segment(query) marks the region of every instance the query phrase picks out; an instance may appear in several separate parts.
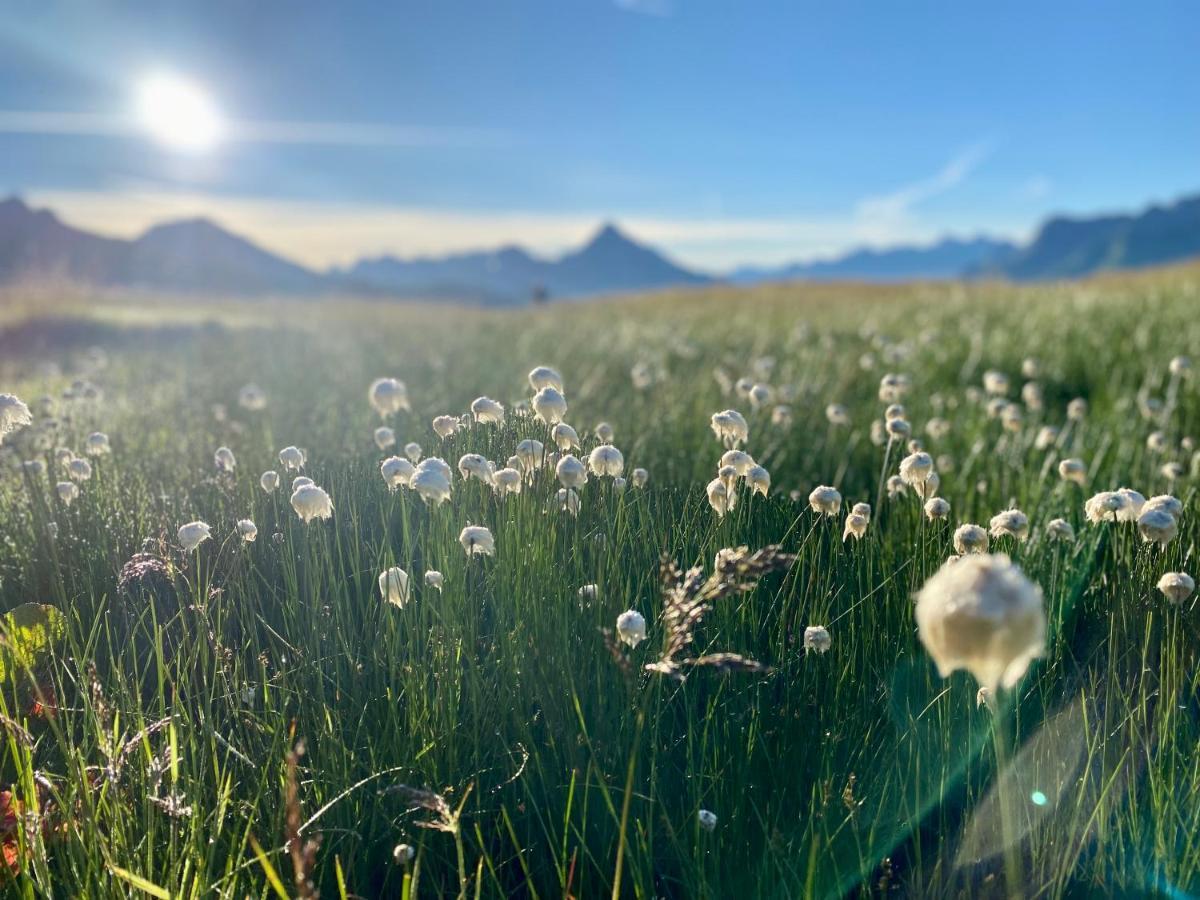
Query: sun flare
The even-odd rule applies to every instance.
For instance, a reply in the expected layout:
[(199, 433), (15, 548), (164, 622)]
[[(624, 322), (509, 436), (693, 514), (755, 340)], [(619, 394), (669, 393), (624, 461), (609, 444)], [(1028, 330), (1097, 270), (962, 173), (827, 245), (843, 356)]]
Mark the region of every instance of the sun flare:
[(138, 117), (143, 127), (156, 141), (169, 148), (180, 151), (198, 153), (209, 151), (220, 141), (224, 130), (220, 113), (209, 94), (201, 86), (172, 75), (157, 74), (147, 78), (138, 86), (136, 106)]

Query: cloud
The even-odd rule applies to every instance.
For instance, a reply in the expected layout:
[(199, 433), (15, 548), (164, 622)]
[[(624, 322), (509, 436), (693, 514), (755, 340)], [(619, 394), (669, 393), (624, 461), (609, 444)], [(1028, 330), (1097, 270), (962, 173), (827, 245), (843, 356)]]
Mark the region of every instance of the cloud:
[(1019, 192), (1021, 199), (1032, 202), (1042, 200), (1050, 194), (1053, 188), (1053, 182), (1049, 177), (1042, 175), (1035, 175), (1026, 180), (1020, 187)]
[[(513, 145), (515, 139), (510, 133), (490, 129), (393, 125), (381, 123), (270, 121), (232, 120), (222, 125), (222, 141), (236, 143), (413, 148), (424, 147), (496, 149)], [(0, 110), (0, 134), (96, 137), (149, 137), (144, 127), (135, 117), (94, 113)]]
[(900, 222), (908, 220), (918, 206), (950, 191), (962, 184), (992, 152), (992, 142), (982, 141), (974, 144), (954, 156), (937, 172), (931, 177), (905, 185), (887, 194), (865, 198), (857, 204), (856, 213), (861, 219)]

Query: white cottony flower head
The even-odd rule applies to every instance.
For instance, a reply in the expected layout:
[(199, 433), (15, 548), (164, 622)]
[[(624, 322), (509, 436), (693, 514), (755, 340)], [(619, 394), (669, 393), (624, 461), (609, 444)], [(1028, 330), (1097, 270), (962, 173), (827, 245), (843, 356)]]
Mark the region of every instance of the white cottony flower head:
[(726, 448), (733, 449), (748, 441), (748, 425), (744, 417), (737, 410), (728, 409), (711, 415), (711, 427), (716, 437), (723, 441)]
[(1082, 398), (1076, 398), (1069, 402), (1067, 408), (1067, 416), (1070, 421), (1078, 422), (1082, 421), (1086, 418), (1088, 411), (1088, 404), (1086, 400)]
[(178, 530), (178, 540), (184, 551), (189, 553), (193, 551), (202, 543), (211, 537), (211, 530), (209, 525), (202, 521), (194, 521), (181, 526)]
[(826, 628), (822, 626), (810, 626), (805, 629), (803, 637), (803, 647), (806, 652), (813, 651), (820, 653), (826, 653), (831, 647), (831, 638)]
[(616, 448), (608, 444), (603, 444), (594, 448), (588, 456), (588, 465), (593, 474), (600, 476), (609, 476), (616, 477), (621, 475), (624, 469), (624, 461), (622, 453)]
[(716, 814), (706, 809), (700, 809), (697, 814), (697, 819), (699, 824), (702, 829), (708, 832), (714, 831), (718, 823), (718, 818)]
[(410, 442), (405, 444), (403, 449), (405, 457), (415, 464), (420, 461), (423, 451), (421, 445), (415, 442)]
[(73, 481), (61, 481), (56, 484), (56, 492), (62, 502), (68, 507), (79, 495), (79, 488)]
[(7, 393), (0, 393), (0, 444), (5, 436), (32, 423), (32, 415), (27, 405), (15, 395)]
[(574, 449), (580, 449), (581, 445), (579, 437), (575, 429), (565, 422), (558, 422), (553, 427), (551, 431), (551, 436), (559, 450), (564, 452)]
[(532, 390), (537, 391), (550, 386), (560, 392), (564, 391), (564, 383), (562, 377), (555, 369), (545, 366), (538, 366), (529, 373), (528, 380)]
[(75, 458), (75, 454), (70, 448), (64, 447), (57, 447), (54, 452), (54, 457), (57, 464), (61, 466), (68, 466), (71, 460)]
[(1195, 590), (1195, 583), (1192, 577), (1186, 573), (1179, 572), (1164, 574), (1157, 583), (1158, 590), (1171, 602), (1177, 605), (1187, 600)]
[(469, 558), (472, 554), (494, 555), (495, 549), (493, 536), (489, 529), (483, 526), (467, 526), (461, 531), (459, 540)]
[(73, 458), (67, 466), (70, 478), (77, 482), (88, 481), (92, 476), (92, 466), (85, 458)]
[(827, 516), (835, 516), (840, 512), (842, 501), (842, 496), (838, 490), (831, 486), (817, 486), (810, 494), (808, 499), (811, 508), (814, 512), (823, 514)]
[(1067, 458), (1060, 461), (1058, 468), (1060, 477), (1065, 481), (1073, 482), (1082, 486), (1086, 484), (1088, 479), (1087, 472), (1087, 467), (1083, 460), (1078, 458)]
[(306, 455), (303, 450), (293, 445), (283, 448), (279, 453), (279, 459), (281, 464), (289, 471), (302, 469), (306, 462)]
[(706, 489), (708, 501), (719, 517), (723, 517), (733, 506), (728, 489), (720, 477), (708, 482)]
[(911, 381), (907, 375), (895, 373), (887, 373), (881, 378), (878, 396), (880, 401), (884, 403), (894, 403), (899, 401), (911, 390)]
[(111, 447), (108, 435), (102, 432), (94, 432), (88, 435), (85, 445), (85, 452), (90, 456), (96, 457), (106, 455), (111, 453)]
[(599, 422), (595, 428), (593, 433), (600, 442), (606, 444), (612, 443), (615, 433), (612, 425), (607, 422)]
[(1166, 512), (1178, 520), (1182, 515), (1184, 508), (1182, 502), (1172, 495), (1158, 495), (1146, 500), (1142, 508), (1142, 513), (1152, 510), (1161, 510)]
[(424, 576), (424, 582), (426, 586), (440, 591), (443, 589), (444, 581), (444, 576), (440, 571), (434, 570), (427, 570)]
[(488, 485), (492, 485), (492, 471), (486, 459), (481, 455), (473, 453), (463, 454), (458, 463), (458, 469), (462, 477), (467, 480), (473, 477)]
[(549, 425), (555, 425), (563, 420), (567, 411), (567, 403), (565, 397), (556, 387), (546, 386), (537, 391), (531, 402), (535, 414), (545, 423)]
[(863, 517), (869, 521), (872, 515), (872, 508), (870, 504), (865, 502), (856, 502), (851, 509), (851, 513)]
[(408, 411), (410, 407), (406, 385), (402, 382), (394, 378), (384, 377), (375, 380), (370, 386), (368, 393), (368, 398), (371, 405), (384, 419), (401, 410)]
[(236, 525), (238, 533), (247, 544), (255, 541), (257, 536), (257, 528), (254, 522), (249, 519), (242, 519), (237, 521)]
[(408, 486), (417, 493), (428, 504), (438, 505), (450, 500), (451, 494), (450, 468), (441, 460), (435, 457), (429, 457), (419, 463), (409, 479)]
[(949, 514), (951, 508), (949, 502), (940, 497), (932, 497), (924, 503), (924, 512), (927, 518), (931, 520), (938, 520), (946, 518)]
[(557, 491), (556, 500), (558, 507), (561, 512), (566, 512), (573, 516), (577, 517), (580, 509), (580, 501), (577, 493), (573, 489), (561, 488)]
[(574, 456), (569, 454), (560, 458), (555, 469), (556, 475), (562, 486), (569, 489), (581, 487), (587, 482), (587, 474), (584, 464)]
[(1127, 499), (1117, 492), (1105, 491), (1094, 495), (1085, 502), (1084, 507), (1086, 520), (1093, 524), (1116, 521), (1117, 513), (1127, 505)]
[(457, 417), (450, 415), (439, 415), (432, 420), (432, 427), (435, 432), (440, 438), (445, 439), (453, 435), (458, 431), (460, 424)]
[(843, 534), (843, 542), (852, 537), (859, 541), (865, 536), (869, 523), (869, 517), (853, 511), (846, 517)]
[(894, 500), (899, 497), (905, 495), (907, 491), (907, 487), (898, 475), (894, 475), (889, 477), (886, 484), (886, 488), (889, 500)]
[(910, 454), (901, 461), (899, 469), (899, 475), (906, 484), (915, 485), (923, 484), (934, 471), (934, 461), (928, 453), (922, 451)]
[(953, 545), (957, 553), (964, 555), (972, 553), (987, 553), (989, 541), (988, 533), (979, 525), (968, 523), (964, 523), (957, 528), (953, 536)]
[(1144, 510), (1137, 520), (1137, 526), (1143, 540), (1148, 543), (1156, 543), (1161, 547), (1165, 547), (1176, 535), (1178, 531), (1178, 524), (1174, 516), (1162, 509)]
[(627, 481), (623, 476), (615, 476), (612, 483), (614, 490), (618, 492), (622, 492), (626, 489)]
[(387, 602), (400, 608), (404, 607), (410, 599), (409, 576), (405, 570), (396, 565), (385, 570), (379, 575), (378, 582), (381, 597)]
[(526, 472), (531, 472), (539, 468), (543, 465), (545, 455), (543, 442), (532, 439), (526, 439), (517, 444), (516, 454)]
[(1071, 524), (1064, 519), (1060, 518), (1056, 518), (1047, 523), (1046, 530), (1046, 534), (1051, 540), (1072, 543), (1075, 539), (1075, 533)]
[(306, 476), (298, 476), (292, 480), (291, 487), (291, 491), (294, 492), (303, 486), (312, 485), (315, 483), (312, 479)]
[(1021, 392), (1021, 396), (1022, 400), (1031, 411), (1040, 412), (1044, 407), (1044, 398), (1041, 386), (1036, 382), (1030, 381), (1023, 385)]
[(728, 450), (721, 457), (719, 463), (719, 468), (730, 466), (734, 468), (738, 476), (745, 476), (755, 464), (753, 457), (749, 454), (741, 450)]
[(239, 390), (238, 402), (241, 407), (252, 412), (261, 411), (266, 408), (268, 400), (266, 393), (256, 383), (248, 383)]
[(307, 524), (315, 518), (326, 519), (332, 517), (333, 509), (331, 499), (325, 490), (314, 484), (307, 484), (301, 486), (294, 491), (290, 499), (291, 505), (301, 520)]
[(1181, 376), (1185, 374), (1191, 370), (1192, 365), (1189, 357), (1181, 355), (1172, 358), (1169, 363), (1169, 370), (1172, 375)]
[(885, 408), (884, 415), (884, 421), (887, 422), (897, 419), (907, 419), (907, 411), (903, 405), (896, 403), (892, 403)]
[(616, 621), (616, 629), (619, 639), (624, 643), (633, 648), (646, 639), (647, 633), (647, 623), (645, 618), (640, 612), (631, 609), (620, 614)]
[(920, 638), (943, 678), (958, 669), (967, 669), (983, 687), (993, 691), (999, 686), (1010, 688), (1024, 675), (1033, 659), (1042, 655), (1045, 648), (1046, 619), (1042, 592), (1005, 555), (971, 554), (941, 567), (918, 592), (915, 612)]
[(726, 487), (730, 497), (730, 508), (732, 508), (736, 498), (736, 492), (737, 480), (739, 476), (736, 468), (730, 465), (724, 465), (718, 471), (718, 477)]
[(1117, 522), (1136, 522), (1143, 509), (1146, 499), (1140, 492), (1123, 487), (1118, 489), (1116, 493), (1124, 499), (1124, 505), (1116, 513)]
[(389, 489), (393, 491), (399, 487), (407, 487), (416, 468), (407, 458), (392, 456), (382, 461), (380, 468), (381, 474)]
[(1035, 448), (1039, 450), (1044, 450), (1048, 449), (1056, 444), (1059, 438), (1060, 432), (1058, 428), (1053, 426), (1042, 426), (1037, 433), (1035, 440)]
[(214, 454), (214, 463), (219, 472), (233, 472), (236, 468), (236, 459), (231, 449), (227, 447), (223, 446), (217, 449)]
[(638, 467), (632, 470), (631, 475), (631, 482), (635, 488), (644, 488), (647, 484), (649, 480), (649, 474), (647, 469)]
[(505, 417), (505, 410), (502, 404), (487, 397), (478, 397), (471, 404), (471, 411), (477, 423), (502, 424)]
[(770, 386), (762, 383), (758, 383), (753, 385), (747, 395), (751, 404), (754, 409), (761, 409), (771, 401), (773, 392)]
[(374, 441), (379, 450), (384, 450), (396, 445), (396, 439), (394, 431), (388, 427), (382, 426), (375, 429), (373, 435)]
[(581, 601), (591, 601), (596, 599), (598, 595), (598, 586), (594, 583), (580, 586), (576, 594)]
[(522, 489), (523, 476), (517, 469), (507, 467), (496, 470), (493, 474), (492, 479), (493, 486), (497, 493), (503, 495), (510, 493), (519, 494)]
[(280, 477), (277, 471), (271, 470), (266, 470), (260, 477), (259, 483), (262, 490), (267, 493), (272, 493), (277, 489), (280, 483)]
[(825, 410), (825, 415), (828, 422), (834, 425), (843, 426), (851, 424), (850, 416), (847, 409), (843, 404), (837, 403), (829, 403)]
[(1010, 536), (1023, 542), (1029, 535), (1030, 524), (1027, 516), (1018, 509), (1013, 508), (997, 514), (990, 519), (989, 526), (989, 531), (992, 537)]
[(773, 407), (771, 415), (771, 424), (784, 428), (790, 427), (794, 421), (794, 414), (791, 406), (787, 404), (779, 404)]
[(983, 384), (985, 392), (994, 396), (1003, 396), (1008, 394), (1010, 386), (1010, 382), (1008, 376), (1001, 372), (994, 370), (989, 370), (983, 373)]
[(745, 474), (745, 479), (747, 484), (754, 493), (758, 493), (765, 497), (769, 494), (771, 483), (771, 477), (769, 472), (765, 467), (758, 465), (754, 465), (749, 468)]

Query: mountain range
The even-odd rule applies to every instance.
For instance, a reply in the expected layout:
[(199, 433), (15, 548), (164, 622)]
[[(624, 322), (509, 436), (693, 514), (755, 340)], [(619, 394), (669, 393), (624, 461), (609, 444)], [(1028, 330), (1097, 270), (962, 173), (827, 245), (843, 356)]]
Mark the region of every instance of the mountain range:
[(343, 269), (316, 271), (274, 254), (204, 218), (159, 224), (132, 240), (105, 237), (64, 224), (50, 210), (32, 209), (16, 196), (0, 202), (0, 284), (55, 279), (96, 287), (239, 296), (356, 294), (383, 297), (442, 298), (496, 305), (525, 304), (536, 293), (562, 298), (731, 282), (822, 280), (897, 281), (987, 276), (1023, 280), (1071, 278), (1102, 270), (1164, 264), (1200, 255), (1200, 194), (1134, 214), (1048, 219), (1026, 246), (984, 237), (963, 240), (949, 238), (931, 245), (858, 250), (829, 259), (770, 268), (741, 267), (722, 279), (682, 267), (652, 248), (634, 241), (613, 224), (604, 224), (586, 244), (557, 258), (541, 258), (514, 244), (491, 251), (403, 259), (392, 255), (363, 259)]

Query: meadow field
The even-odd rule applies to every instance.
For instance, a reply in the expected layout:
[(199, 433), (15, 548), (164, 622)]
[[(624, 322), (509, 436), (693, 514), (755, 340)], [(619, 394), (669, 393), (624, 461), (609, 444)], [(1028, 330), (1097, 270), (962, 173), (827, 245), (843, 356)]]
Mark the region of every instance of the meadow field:
[(0, 392), (0, 456), (0, 770), (4, 889), (13, 896), (296, 897), (977, 897), (1188, 896), (1200, 893), (1200, 614), (1184, 574), (1195, 574), (1200, 378), (1187, 360), (1200, 340), (1200, 269), (1184, 268), (1057, 285), (775, 286), (713, 289), (499, 312), (446, 306), (9, 297), (0, 332)]

